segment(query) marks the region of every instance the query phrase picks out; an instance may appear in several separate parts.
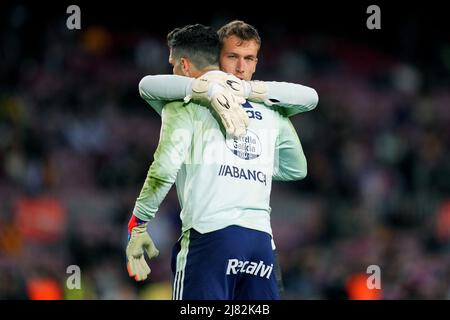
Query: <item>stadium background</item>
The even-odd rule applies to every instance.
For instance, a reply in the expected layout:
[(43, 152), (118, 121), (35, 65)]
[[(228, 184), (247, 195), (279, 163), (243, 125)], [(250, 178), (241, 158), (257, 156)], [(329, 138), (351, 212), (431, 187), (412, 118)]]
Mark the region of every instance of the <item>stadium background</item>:
[[(151, 262), (152, 274), (144, 284), (138, 284), (128, 277), (125, 268), (126, 224), (158, 142), (160, 118), (139, 96), (136, 85), (145, 74), (170, 73), (165, 36), (170, 29), (192, 23), (202, 23), (219, 27), (232, 19), (242, 19), (256, 26), (263, 40), (255, 79), (297, 82), (318, 90), (320, 100), (316, 110), (292, 117), (309, 163), (307, 179), (293, 183), (274, 183), (271, 200), (274, 236), (279, 249), (285, 287), (284, 299), (450, 299), (450, 111), (450, 42), (443, 9), (435, 6), (388, 5), (380, 2), (382, 30), (367, 30), (366, 25), (368, 3), (344, 4), (311, 3), (285, 4), (277, 1), (277, 6), (240, 3), (219, 6), (206, 3), (185, 4), (163, 3), (156, 8), (144, 3), (98, 3), (78, 2), (81, 9), (81, 30), (71, 31), (66, 28), (66, 7), (72, 3), (24, 4), (2, 3), (0, 19), (0, 299), (162, 299), (170, 297), (170, 258), (172, 245), (179, 235), (178, 202), (173, 188), (150, 228), (162, 255)], [(364, 288), (369, 264), (381, 267), (382, 289), (370, 291)], [(78, 265), (81, 270), (81, 290), (67, 290), (68, 265)]]

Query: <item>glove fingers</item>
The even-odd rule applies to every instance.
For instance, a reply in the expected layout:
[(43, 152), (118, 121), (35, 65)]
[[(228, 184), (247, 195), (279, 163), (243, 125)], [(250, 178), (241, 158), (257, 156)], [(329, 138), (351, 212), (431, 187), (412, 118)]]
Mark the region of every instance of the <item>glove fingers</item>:
[(133, 276), (130, 264), (129, 260), (127, 263), (127, 271), (130, 277)]
[(241, 101), (245, 101), (245, 99), (238, 97), (233, 95), (228, 92), (224, 92), (214, 96), (212, 101), (212, 105), (220, 117), (227, 134), (236, 137), (242, 136), (246, 134), (246, 129), (249, 124), (249, 120), (247, 114), (239, 102)]
[(140, 269), (142, 272), (142, 274), (143, 280), (147, 278), (151, 271), (144, 257), (142, 256), (138, 261), (139, 266), (140, 264)]
[(238, 121), (234, 118), (236, 117), (230, 116), (229, 119), (229, 121), (231, 124), (228, 130), (227, 129), (227, 133), (235, 137), (236, 137), (236, 134), (239, 129), (238, 126)]
[(241, 111), (243, 115), (242, 116), (243, 121), (246, 128), (249, 126), (250, 121), (248, 116), (246, 112), (243, 108), (240, 108)]
[(129, 274), (130, 277), (132, 277), (136, 275), (136, 267), (135, 262), (135, 260), (132, 256), (128, 263), (127, 267)]
[[(242, 114), (240, 110), (236, 110), (236, 114), (237, 113), (233, 120), (234, 120), (234, 129), (235, 127), (234, 133), (237, 138), (246, 134), (246, 130), (247, 126)], [(245, 113), (245, 117), (248, 118), (246, 114)], [(238, 107), (241, 109), (240, 106)]]
[(231, 117), (230, 113), (222, 111), (223, 110), (217, 110), (227, 134), (233, 135), (235, 130), (234, 124)]
[(138, 280), (141, 281), (145, 280), (150, 272), (150, 269), (147, 264), (144, 257), (142, 256), (141, 258), (137, 260), (137, 264), (139, 269)]
[(236, 109), (234, 109), (238, 121), (235, 132), (236, 136), (240, 136), (245, 135), (246, 131), (247, 126), (248, 128), (249, 123), (249, 119), (247, 114), (243, 107), (241, 105), (247, 101), (243, 98), (238, 96), (234, 96), (236, 103)]
[(140, 259), (133, 258), (134, 262), (135, 270), (135, 280), (138, 281), (144, 280), (146, 277), (145, 271), (143, 269), (141, 264)]
[(236, 137), (240, 137), (245, 135), (246, 133), (246, 129), (244, 124), (241, 120), (241, 124), (240, 125), (236, 127), (235, 133), (234, 133)]
[(240, 123), (243, 133), (244, 135), (246, 132), (246, 130), (249, 125), (249, 119), (245, 111), (241, 108), (239, 117)]

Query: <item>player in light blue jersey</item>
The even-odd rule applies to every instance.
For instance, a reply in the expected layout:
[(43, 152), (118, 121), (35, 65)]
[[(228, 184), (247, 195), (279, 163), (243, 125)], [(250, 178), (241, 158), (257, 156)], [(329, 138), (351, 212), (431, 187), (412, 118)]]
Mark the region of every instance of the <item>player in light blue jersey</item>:
[[(217, 106), (214, 110), (192, 103), (182, 106), (181, 102), (168, 103), (162, 110), (162, 124), (160, 141), (146, 180), (136, 203), (129, 225), (130, 240), (127, 249), (129, 272), (139, 280), (145, 279), (150, 271), (145, 261), (142, 248), (146, 249), (150, 259), (158, 253), (146, 230), (147, 221), (154, 217), (159, 205), (175, 180), (182, 209), (181, 215), (183, 235), (175, 248), (173, 262), (175, 299), (279, 299), (275, 278), (269, 201), (272, 178), (280, 180), (291, 180), (302, 179), (306, 174), (306, 162), (300, 142), (294, 129), (287, 118), (259, 103), (244, 103), (243, 108), (251, 115), (245, 135), (235, 138), (223, 135), (214, 111), (220, 105), (229, 107), (238, 101), (228, 94), (225, 87), (222, 92), (205, 93), (211, 102), (216, 101)], [(211, 29), (196, 25), (176, 30), (169, 35), (170, 61), (174, 66), (174, 73), (198, 77), (213, 69), (218, 69), (217, 60), (206, 66), (202, 64), (214, 46), (206, 46), (203, 39), (208, 38), (212, 41)]]

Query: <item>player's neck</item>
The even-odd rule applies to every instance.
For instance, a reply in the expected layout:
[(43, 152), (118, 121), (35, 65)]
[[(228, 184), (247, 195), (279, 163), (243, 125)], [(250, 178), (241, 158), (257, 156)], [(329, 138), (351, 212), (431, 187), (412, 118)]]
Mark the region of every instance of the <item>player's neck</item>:
[(218, 66), (208, 66), (210, 67), (203, 68), (200, 72), (199, 76), (200, 76), (210, 71), (220, 71), (220, 70)]

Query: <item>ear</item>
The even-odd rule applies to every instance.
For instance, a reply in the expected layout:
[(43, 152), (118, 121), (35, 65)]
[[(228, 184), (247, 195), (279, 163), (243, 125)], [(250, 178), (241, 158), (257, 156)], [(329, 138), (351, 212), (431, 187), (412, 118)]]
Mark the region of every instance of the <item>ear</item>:
[(191, 66), (190, 62), (187, 58), (183, 57), (180, 60), (181, 70), (184, 75), (188, 77), (190, 77), (191, 70)]
[(258, 64), (258, 58), (255, 58), (255, 64), (253, 69), (253, 73), (256, 72), (257, 62)]

